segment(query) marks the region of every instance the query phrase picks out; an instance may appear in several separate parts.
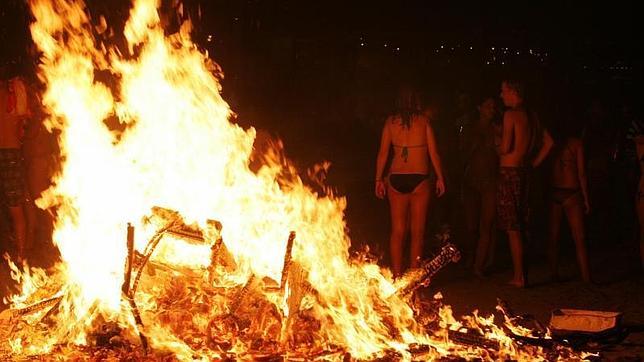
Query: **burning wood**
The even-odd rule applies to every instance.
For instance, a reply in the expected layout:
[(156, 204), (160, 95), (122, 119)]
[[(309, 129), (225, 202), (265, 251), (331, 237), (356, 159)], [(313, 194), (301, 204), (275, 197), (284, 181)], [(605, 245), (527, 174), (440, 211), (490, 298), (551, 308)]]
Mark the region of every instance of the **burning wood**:
[(125, 275), (124, 281), (122, 286), (122, 290), (125, 295), (130, 296), (130, 283), (133, 266), (135, 254), (134, 253), (134, 227), (128, 222), (127, 229), (127, 255), (124, 275)]
[(420, 287), (429, 283), (429, 279), (440, 270), (451, 262), (457, 262), (460, 258), (460, 253), (456, 247), (450, 243), (448, 243), (442, 247), (438, 255), (431, 259), (422, 263), (422, 265), (418, 268), (410, 270), (401, 277), (399, 282), (397, 282), (397, 290), (396, 294), (403, 297), (408, 296)]
[(282, 271), (282, 275), (280, 285), (280, 291), (283, 293), (286, 286), (286, 283), (288, 279), (288, 276), (291, 263), (292, 253), (293, 244), (295, 239), (295, 232), (291, 231), (288, 239), (285, 253), (283, 266)]
[(500, 349), (500, 342), (489, 339), (478, 333), (469, 330), (463, 331), (453, 330), (449, 330), (448, 335), (450, 340), (456, 343), (497, 351)]
[(38, 302), (26, 307), (18, 309), (7, 309), (0, 313), (0, 322), (5, 323), (9, 323), (13, 321), (18, 318), (40, 311), (48, 307), (56, 305), (63, 297), (59, 295)]

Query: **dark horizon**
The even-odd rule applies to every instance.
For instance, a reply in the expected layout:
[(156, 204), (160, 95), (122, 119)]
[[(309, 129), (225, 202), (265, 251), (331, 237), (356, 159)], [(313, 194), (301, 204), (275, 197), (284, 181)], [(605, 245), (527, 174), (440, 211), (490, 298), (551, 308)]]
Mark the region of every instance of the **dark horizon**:
[[(491, 46), (504, 47), (532, 46), (550, 49), (554, 52), (566, 52), (581, 56), (587, 55), (623, 58), (630, 62), (639, 61), (644, 41), (644, 32), (638, 31), (638, 17), (634, 2), (624, 1), (609, 5), (592, 3), (576, 4), (571, 0), (554, 3), (523, 3), (519, 5), (509, 1), (502, 1), (495, 4), (429, 3), (419, 0), (400, 2), (370, 2), (359, 0), (348, 4), (336, 1), (313, 4), (305, 4), (295, 1), (249, 0), (232, 4), (222, 1), (184, 0), (185, 12), (193, 14), (196, 33), (226, 37), (228, 32), (240, 31), (250, 38), (280, 37), (325, 38), (338, 41), (363, 37), (378, 43), (387, 41), (411, 44), (416, 47), (433, 46), (444, 43), (483, 47)], [(29, 16), (26, 5), (20, 0), (7, 0), (1, 10), (0, 40), (3, 44), (3, 58), (19, 55), (29, 36), (27, 24)], [(107, 18), (126, 17), (130, 2), (123, 0), (101, 2), (89, 0), (88, 5), (94, 15), (109, 12)], [(243, 28), (258, 27), (262, 28), (256, 33)], [(202, 18), (196, 20), (200, 7)], [(119, 24), (108, 24), (115, 27)]]

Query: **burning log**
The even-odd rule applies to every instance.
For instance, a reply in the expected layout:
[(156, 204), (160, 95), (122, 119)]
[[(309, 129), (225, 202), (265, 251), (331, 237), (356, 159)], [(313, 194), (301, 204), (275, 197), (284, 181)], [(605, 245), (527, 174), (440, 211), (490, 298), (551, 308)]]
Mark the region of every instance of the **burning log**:
[(424, 262), (419, 268), (413, 269), (404, 274), (398, 283), (396, 294), (401, 297), (407, 297), (420, 287), (427, 284), (430, 278), (440, 270), (451, 262), (458, 262), (460, 259), (460, 252), (453, 244), (447, 243), (435, 257), (430, 260)]
[(465, 345), (477, 347), (490, 350), (499, 351), (500, 349), (500, 343), (497, 341), (489, 339), (478, 333), (469, 330), (465, 332), (454, 330), (448, 330), (448, 336), (451, 341), (457, 343)]
[(0, 322), (4, 323), (6, 322), (10, 322), (18, 318), (40, 311), (45, 308), (56, 305), (62, 299), (62, 295), (58, 295), (47, 299), (43, 300), (26, 307), (19, 309), (10, 309), (3, 311), (0, 315)]
[(133, 266), (134, 260), (134, 227), (128, 222), (127, 229), (127, 248), (128, 254), (127, 254), (124, 277), (124, 281), (122, 287), (122, 291), (125, 295), (129, 295), (130, 289), (130, 283)]
[(134, 259), (134, 227), (128, 222), (127, 229), (127, 255), (124, 282), (122, 286), (122, 292), (129, 304), (131, 309), (138, 329), (138, 334), (144, 351), (147, 355), (148, 347), (147, 337), (142, 333), (143, 323), (139, 311), (134, 299), (134, 294), (137, 289), (130, 290), (130, 282)]
[(280, 286), (280, 290), (283, 294), (285, 288), (288, 277), (292, 256), (292, 249), (296, 235), (294, 231), (291, 231), (288, 238), (287, 243), (284, 259)]
[(138, 334), (141, 341), (142, 347), (146, 355), (148, 351), (148, 344), (147, 337), (142, 333), (143, 323), (138, 308), (133, 298), (126, 294), (126, 298), (132, 310), (133, 315), (138, 329)]
[(517, 327), (527, 328), (531, 329), (533, 334), (538, 335), (543, 335), (547, 333), (547, 328), (533, 316), (528, 314), (520, 315), (516, 314), (507, 302), (497, 297), (497, 305), (496, 309), (501, 312), (504, 316), (506, 321), (506, 327), (510, 326), (514, 327), (519, 326)]

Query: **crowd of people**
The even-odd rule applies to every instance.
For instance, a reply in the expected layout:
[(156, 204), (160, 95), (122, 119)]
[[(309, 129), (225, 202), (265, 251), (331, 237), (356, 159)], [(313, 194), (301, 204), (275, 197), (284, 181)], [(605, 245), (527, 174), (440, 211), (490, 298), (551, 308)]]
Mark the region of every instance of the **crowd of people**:
[[(640, 219), (634, 223), (640, 234), (631, 236), (635, 245), (639, 242), (640, 262), (644, 270), (644, 215), (642, 165), (644, 154), (644, 123), (636, 117), (631, 107), (623, 107), (624, 120), (617, 125), (608, 125), (599, 102), (593, 102), (588, 121), (582, 125), (583, 114), (571, 105), (560, 110), (560, 119), (546, 125), (526, 98), (526, 83), (513, 79), (504, 79), (500, 84), (499, 96), (487, 93), (480, 97), (476, 111), (468, 109), (467, 95), (460, 95), (457, 104), (461, 115), (438, 140), (435, 135), (437, 103), (432, 100), (423, 102), (422, 94), (407, 84), (399, 89), (395, 110), (386, 119), (377, 156), (375, 180), (375, 193), (378, 198), (388, 198), (391, 222), (389, 245), (390, 262), (394, 276), (400, 276), (404, 270), (403, 264), (415, 268), (423, 255), (427, 217), (433, 218), (432, 199), (439, 198), (448, 190), (449, 200), (443, 201), (442, 207), (461, 210), (452, 217), (462, 217), (465, 263), (476, 277), (485, 276), (494, 258), (497, 237), (502, 234), (508, 241), (514, 274), (508, 284), (524, 288), (528, 283), (525, 244), (536, 236), (533, 226), (535, 218), (546, 219), (547, 230), (542, 237), (552, 281), (559, 280), (559, 242), (564, 214), (576, 251), (576, 257), (581, 280), (593, 283), (587, 248), (587, 221), (600, 220), (608, 214), (631, 209)], [(616, 163), (620, 159), (624, 187), (609, 184), (610, 163)], [(539, 191), (545, 207), (540, 210), (533, 208), (535, 189)], [(404, 257), (405, 239), (410, 238), (410, 259)], [(609, 226), (604, 222), (594, 234), (605, 233)], [(609, 204), (606, 197), (612, 193), (617, 202)], [(451, 153), (446, 163), (441, 152)]]

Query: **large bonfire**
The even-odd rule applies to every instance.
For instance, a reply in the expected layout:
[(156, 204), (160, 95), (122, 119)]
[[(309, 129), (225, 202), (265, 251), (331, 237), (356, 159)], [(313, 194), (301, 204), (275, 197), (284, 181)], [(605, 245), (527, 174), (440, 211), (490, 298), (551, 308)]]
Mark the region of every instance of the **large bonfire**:
[(15, 359), (123, 358), (197, 360), (278, 358), (331, 360), (391, 358), (428, 360), (447, 357), (536, 360), (550, 358), (581, 359), (566, 348), (544, 348), (516, 342), (519, 335), (528, 340), (529, 331), (512, 324), (509, 317), (502, 328), (476, 314), (457, 322), (437, 299), (422, 305), (409, 296), (410, 283), (419, 280), (413, 273), (407, 280), (394, 282), (390, 274), (365, 257), (350, 257), (343, 213), (346, 205), (345, 198), (317, 194), (304, 184), (276, 146), (262, 156), (263, 164), (257, 171), (248, 168), (256, 132), (229, 122), (233, 113), (220, 94), (220, 70), (190, 39), (191, 22), (185, 21), (177, 33), (165, 36), (158, 13), (159, 0), (136, 0), (123, 31), (128, 46), (126, 51), (100, 41), (107, 28), (103, 19), (93, 24), (81, 0), (31, 0), (32, 36), (42, 54), (39, 75), (46, 87), (42, 102), (48, 114), (47, 126), (58, 133), (63, 167), (51, 186), (37, 202), (38, 206), (56, 211), (56, 225), (53, 238), (63, 260), (49, 271), (11, 264), (14, 277), (23, 291), (9, 299), (11, 308), (2, 315), (0, 355)]

